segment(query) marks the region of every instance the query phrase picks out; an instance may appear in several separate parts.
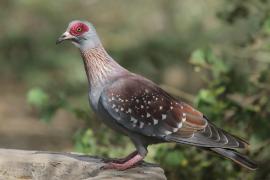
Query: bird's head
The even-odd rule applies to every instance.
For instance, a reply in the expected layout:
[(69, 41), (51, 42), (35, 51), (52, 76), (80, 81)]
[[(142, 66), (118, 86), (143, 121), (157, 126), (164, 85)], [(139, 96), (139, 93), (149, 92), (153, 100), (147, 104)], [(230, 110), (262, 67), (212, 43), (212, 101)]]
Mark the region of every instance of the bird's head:
[(71, 22), (70, 22), (68, 26), (66, 31), (57, 39), (56, 44), (58, 44), (66, 40), (69, 40), (80, 49), (93, 48), (94, 48), (101, 44), (100, 43), (99, 38), (93, 25), (90, 23), (86, 21), (83, 21), (75, 20)]

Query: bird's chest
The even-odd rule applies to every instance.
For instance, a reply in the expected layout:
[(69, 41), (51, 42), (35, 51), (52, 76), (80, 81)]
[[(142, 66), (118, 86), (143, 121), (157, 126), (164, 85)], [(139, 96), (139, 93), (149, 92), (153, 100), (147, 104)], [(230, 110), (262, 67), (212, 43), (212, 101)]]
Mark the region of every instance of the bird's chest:
[(102, 90), (100, 88), (99, 92), (98, 90), (89, 90), (88, 96), (89, 100), (89, 103), (93, 110), (96, 112), (98, 111), (98, 103), (101, 93)]

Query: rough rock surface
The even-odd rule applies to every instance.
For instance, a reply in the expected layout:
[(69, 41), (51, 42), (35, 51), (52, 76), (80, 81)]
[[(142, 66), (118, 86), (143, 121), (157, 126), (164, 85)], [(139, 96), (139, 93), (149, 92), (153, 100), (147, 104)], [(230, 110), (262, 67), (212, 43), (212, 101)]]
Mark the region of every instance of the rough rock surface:
[(58, 153), (52, 152), (32, 151), (16, 150), (6, 149), (0, 149), (0, 180), (14, 180), (12, 179), (28, 180), (32, 179), (37, 180), (75, 180), (86, 179), (97, 180), (101, 179), (128, 180), (142, 179), (161, 180), (165, 180), (166, 178), (162, 169), (152, 164), (145, 163), (135, 168), (130, 169), (125, 171), (105, 170), (100, 170), (100, 167), (104, 165), (101, 158), (69, 153)]

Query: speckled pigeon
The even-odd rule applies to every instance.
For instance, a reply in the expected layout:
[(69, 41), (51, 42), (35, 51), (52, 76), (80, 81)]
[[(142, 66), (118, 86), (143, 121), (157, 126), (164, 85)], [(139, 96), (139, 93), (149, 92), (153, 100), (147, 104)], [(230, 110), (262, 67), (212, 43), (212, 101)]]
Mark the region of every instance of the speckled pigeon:
[(122, 133), (130, 138), (136, 147), (136, 151), (125, 158), (109, 162), (102, 168), (109, 169), (125, 170), (134, 166), (144, 159), (147, 154), (147, 149), (148, 145), (159, 143), (173, 142), (181, 144), (186, 144), (196, 146), (200, 148), (212, 151), (222, 156), (226, 157), (247, 168), (253, 170), (257, 168), (257, 164), (234, 149), (239, 148), (245, 148), (249, 143), (217, 127), (207, 119), (205, 115), (187, 104), (174, 98), (151, 81), (139, 75), (130, 72), (118, 64), (106, 51), (103, 47), (93, 25), (89, 22), (76, 20), (70, 23), (65, 33), (57, 39), (57, 44), (65, 40), (70, 40), (73, 44), (79, 48), (84, 64), (89, 84), (89, 98), (91, 106), (95, 112), (103, 121), (107, 125), (117, 131)]

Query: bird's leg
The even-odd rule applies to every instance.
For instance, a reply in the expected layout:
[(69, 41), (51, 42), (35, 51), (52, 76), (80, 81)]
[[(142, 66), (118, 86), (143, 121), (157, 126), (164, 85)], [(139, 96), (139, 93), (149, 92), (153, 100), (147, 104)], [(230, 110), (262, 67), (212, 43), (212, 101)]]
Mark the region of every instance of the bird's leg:
[(133, 152), (131, 158), (122, 163), (114, 163), (112, 162), (108, 163), (101, 168), (103, 169), (109, 169), (124, 170), (128, 169), (132, 167), (138, 163), (142, 160), (143, 160), (144, 156), (140, 155), (137, 151), (135, 155), (133, 155)]
[(121, 164), (127, 161), (133, 157), (137, 154), (138, 154), (138, 151), (135, 151), (133, 152), (127, 156), (123, 158), (113, 159), (103, 160), (103, 162), (108, 163), (113, 162), (111, 163), (116, 163)]

